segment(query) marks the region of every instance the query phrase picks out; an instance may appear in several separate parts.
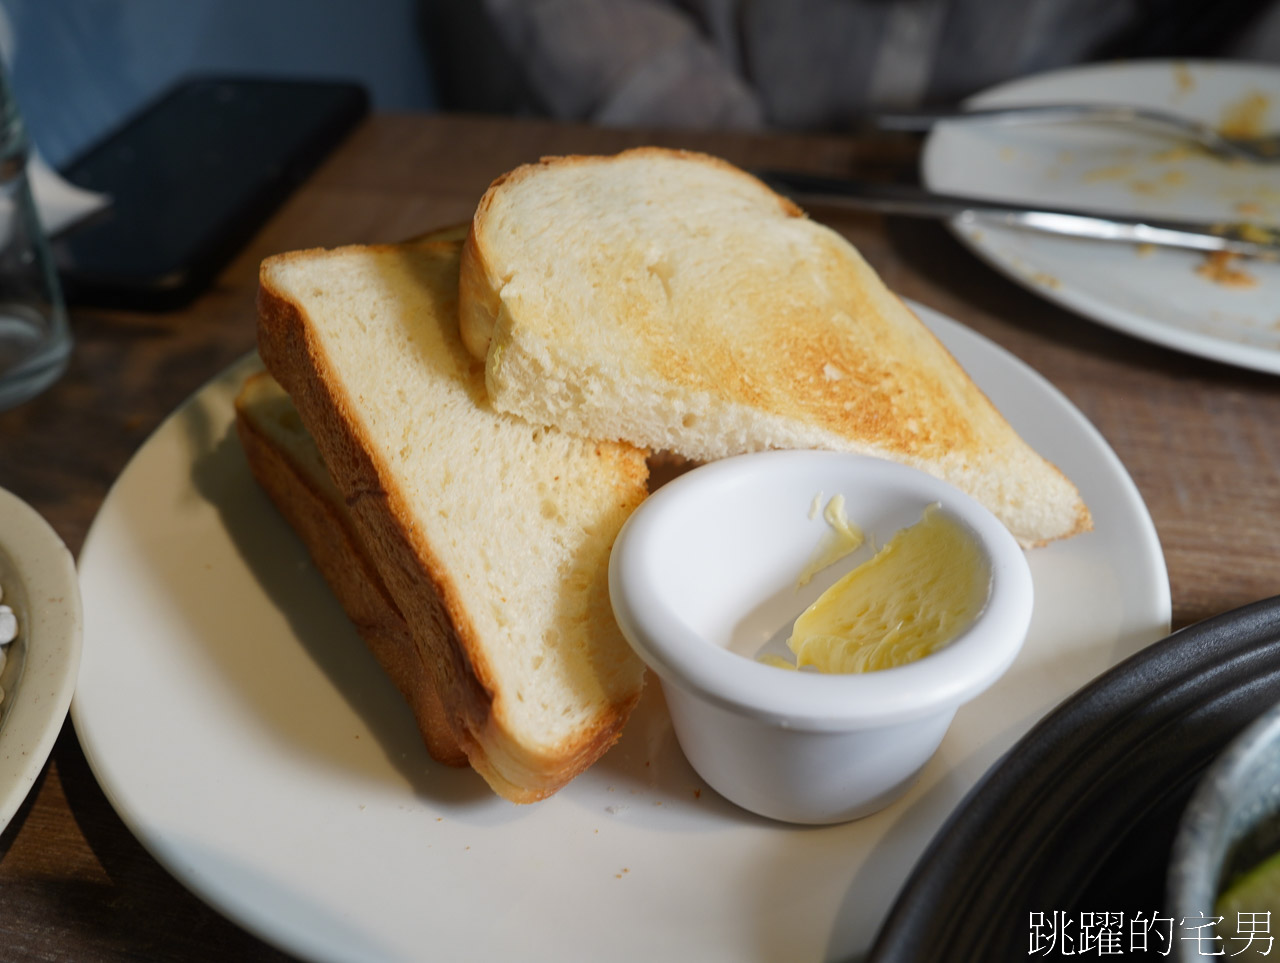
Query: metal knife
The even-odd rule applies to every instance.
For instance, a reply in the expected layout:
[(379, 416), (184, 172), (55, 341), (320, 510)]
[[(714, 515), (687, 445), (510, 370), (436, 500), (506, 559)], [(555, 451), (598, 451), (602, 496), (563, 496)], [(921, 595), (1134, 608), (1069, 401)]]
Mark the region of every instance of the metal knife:
[(759, 170), (754, 173), (776, 190), (799, 201), (827, 203), (892, 214), (933, 218), (957, 218), (963, 223), (997, 225), (1103, 241), (1146, 244), (1209, 252), (1219, 251), (1275, 259), (1280, 257), (1280, 228), (1248, 222), (1210, 223), (1168, 220), (1082, 209), (1066, 209), (1000, 202), (980, 198), (941, 194), (910, 185), (874, 183), (791, 171)]

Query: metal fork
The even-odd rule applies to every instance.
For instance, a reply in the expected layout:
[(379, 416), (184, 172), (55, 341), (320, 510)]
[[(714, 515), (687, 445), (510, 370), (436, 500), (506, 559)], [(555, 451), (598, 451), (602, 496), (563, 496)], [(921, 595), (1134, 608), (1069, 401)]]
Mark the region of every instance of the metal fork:
[(873, 126), (883, 130), (908, 131), (924, 131), (941, 122), (981, 122), (1007, 124), (1033, 124), (1083, 122), (1095, 122), (1136, 125), (1194, 142), (1219, 157), (1256, 163), (1280, 163), (1280, 132), (1256, 137), (1228, 136), (1208, 125), (1173, 113), (1153, 109), (1104, 104), (1046, 104), (987, 108), (879, 112), (867, 115), (866, 120)]

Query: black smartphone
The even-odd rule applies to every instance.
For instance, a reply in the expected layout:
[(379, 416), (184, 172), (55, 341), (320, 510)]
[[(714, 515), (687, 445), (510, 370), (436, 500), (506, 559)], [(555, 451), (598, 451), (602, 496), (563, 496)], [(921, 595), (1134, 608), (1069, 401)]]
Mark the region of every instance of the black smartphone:
[(69, 303), (160, 310), (181, 306), (199, 294), (289, 194), (369, 111), (368, 94), (361, 85), (349, 82), (203, 76), (183, 80), (62, 168), (60, 173), (74, 184), (111, 195), (110, 207), (52, 238), (54, 257)]

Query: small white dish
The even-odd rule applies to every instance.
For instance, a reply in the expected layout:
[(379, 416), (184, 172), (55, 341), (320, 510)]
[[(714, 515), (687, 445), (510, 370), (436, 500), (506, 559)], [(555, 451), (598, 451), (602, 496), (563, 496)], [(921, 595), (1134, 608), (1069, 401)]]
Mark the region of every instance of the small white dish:
[(57, 534), (38, 513), (17, 496), (0, 488), (0, 581), (5, 603), (15, 610), (19, 626), (17, 638), (8, 645), (6, 664), (0, 678), (5, 694), (0, 704), (0, 832), (4, 829), (24, 800), (48, 758), (68, 711), (78, 672), (82, 630), (81, 602), (74, 560)]
[[(660, 680), (677, 738), (693, 768), (722, 795), (751, 812), (787, 822), (815, 824), (842, 822), (873, 813), (901, 795), (937, 750), (957, 709), (995, 682), (1019, 653), (1031, 620), (1033, 583), (1024, 553), (1001, 523), (977, 502), (931, 475), (881, 459), (827, 451), (769, 451), (730, 458), (695, 469), (656, 491), (630, 518), (616, 541), (610, 564), (610, 591), (615, 614), (626, 638)], [(926, 506), (936, 502), (971, 533), (991, 567), (991, 591), (984, 608), (962, 635), (923, 659), (890, 669), (846, 676), (787, 671), (759, 662), (758, 655), (784, 642), (796, 617), (829, 586), (902, 529), (919, 521)], [(800, 587), (797, 578), (814, 555), (828, 524), (814, 506), (838, 494), (844, 497), (849, 520), (866, 534), (865, 544)]]

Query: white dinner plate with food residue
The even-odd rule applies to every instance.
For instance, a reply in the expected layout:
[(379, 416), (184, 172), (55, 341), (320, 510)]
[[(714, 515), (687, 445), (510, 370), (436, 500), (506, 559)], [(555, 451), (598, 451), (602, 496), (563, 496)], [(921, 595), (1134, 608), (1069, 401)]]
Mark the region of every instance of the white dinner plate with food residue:
[(657, 684), (651, 684), (617, 747), (560, 793), (541, 803), (518, 807), (495, 797), (475, 774), (431, 763), (409, 711), (360, 641), (295, 536), (254, 482), (233, 430), (232, 398), (256, 360), (246, 359), (206, 386), (162, 425), (131, 461), (104, 501), (80, 555), (87, 621), (80, 683), (71, 711), (84, 752), (113, 806), (152, 854), (195, 894), (259, 937), (301, 958), (328, 963), (440, 960), (596, 961), (842, 961), (865, 950), (917, 856), (969, 788), (1037, 719), (1106, 668), (1167, 633), (1171, 610), (1167, 574), (1151, 518), (1128, 474), (1097, 431), (1054, 387), (1002, 349), (954, 322), (922, 308), (921, 315), (1025, 437), (1077, 481), (1094, 514), (1096, 531), (1031, 553), (1036, 603), (1028, 642), (1005, 678), (960, 710), (942, 746), (909, 794), (872, 817), (832, 827), (794, 827), (756, 817), (729, 804), (701, 782), (679, 751)]
[[(932, 190), (1012, 201), (1209, 222), (1250, 222), (1280, 226), (1280, 166), (1224, 161), (1164, 136), (1134, 127), (1092, 124), (1000, 125), (971, 123), (940, 124), (929, 136), (922, 159), (922, 178)], [(1211, 258), (1196, 253), (1050, 236), (1011, 228), (952, 224), (957, 236), (983, 258), (1016, 281), (1071, 310), (1132, 335), (1184, 352), (1252, 369), (1280, 374), (1280, 262)], [(1179, 113), (1222, 129), (1261, 133), (1280, 129), (1280, 66), (1211, 61), (1132, 61), (1079, 67), (1018, 80), (987, 90), (967, 103), (976, 107), (1062, 102), (1126, 103)]]

